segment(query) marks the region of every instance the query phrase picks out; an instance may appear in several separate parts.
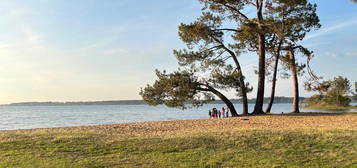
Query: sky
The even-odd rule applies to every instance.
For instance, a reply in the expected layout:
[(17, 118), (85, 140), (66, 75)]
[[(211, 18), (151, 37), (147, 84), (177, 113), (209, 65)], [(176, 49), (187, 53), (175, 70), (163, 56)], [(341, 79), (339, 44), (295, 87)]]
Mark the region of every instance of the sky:
[[(202, 6), (195, 0), (104, 0), (11, 0), (1, 0), (0, 8), (0, 104), (14, 102), (37, 101), (83, 101), (140, 99), (139, 92), (140, 88), (152, 83), (155, 79), (154, 69), (173, 71), (177, 68), (176, 60), (171, 50), (184, 48), (186, 46), (178, 39), (177, 28), (180, 23), (188, 23), (193, 21), (200, 15)], [(352, 82), (357, 81), (357, 5), (348, 0), (313, 0), (318, 6), (318, 13), (322, 26), (320, 30), (311, 32), (302, 43), (307, 47), (314, 51), (315, 55), (312, 66), (316, 73), (327, 79), (340, 75), (348, 78)], [(254, 72), (257, 62), (257, 57), (254, 53), (239, 56), (246, 78), (255, 87), (258, 79)], [(277, 96), (291, 96), (291, 81), (278, 79)], [(305, 91), (301, 88), (301, 96), (308, 96), (312, 94)], [(269, 82), (267, 82), (266, 96), (270, 95)], [(252, 99), (255, 95), (255, 90), (248, 96)]]

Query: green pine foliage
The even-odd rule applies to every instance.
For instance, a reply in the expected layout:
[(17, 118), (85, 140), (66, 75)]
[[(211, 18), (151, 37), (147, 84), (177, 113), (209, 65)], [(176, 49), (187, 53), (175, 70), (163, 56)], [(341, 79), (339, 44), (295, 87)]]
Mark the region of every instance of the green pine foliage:
[(213, 95), (205, 90), (204, 88), (206, 84), (199, 82), (197, 77), (194, 76), (194, 73), (186, 71), (178, 71), (168, 74), (165, 71), (161, 72), (157, 70), (156, 73), (158, 79), (153, 85), (149, 85), (141, 90), (140, 94), (145, 102), (150, 105), (156, 106), (157, 105), (164, 104), (169, 107), (172, 107), (184, 109), (190, 104), (194, 107), (197, 107), (205, 103), (208, 103), (214, 99)]

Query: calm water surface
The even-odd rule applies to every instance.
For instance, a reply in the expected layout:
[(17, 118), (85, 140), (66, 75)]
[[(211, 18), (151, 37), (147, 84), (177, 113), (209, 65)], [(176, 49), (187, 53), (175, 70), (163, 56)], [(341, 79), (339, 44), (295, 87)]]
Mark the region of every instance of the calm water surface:
[[(214, 107), (221, 108), (225, 105), (210, 104), (196, 109), (181, 110), (169, 108), (163, 106), (151, 107), (144, 105), (114, 105), (92, 106), (0, 106), (0, 130), (32, 129), (33, 128), (46, 128), (70, 126), (95, 125), (103, 124), (126, 123), (132, 122), (155, 121), (190, 119), (195, 119), (208, 118), (208, 110)], [(279, 114), (285, 112), (291, 111), (291, 104), (274, 104), (272, 112)], [(236, 104), (237, 111), (241, 111), (242, 105), (240, 104)], [(313, 112), (320, 111), (322, 110), (301, 110), (307, 112)], [(254, 105), (250, 103), (250, 110), (252, 110)]]

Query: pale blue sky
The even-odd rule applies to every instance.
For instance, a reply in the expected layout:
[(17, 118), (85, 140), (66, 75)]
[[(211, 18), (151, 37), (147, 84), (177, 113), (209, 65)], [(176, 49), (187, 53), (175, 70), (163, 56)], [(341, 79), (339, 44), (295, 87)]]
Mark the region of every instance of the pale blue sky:
[[(0, 103), (27, 101), (66, 101), (140, 99), (138, 93), (140, 88), (151, 82), (155, 79), (154, 68), (172, 70), (177, 67), (175, 58), (172, 54), (172, 50), (185, 47), (177, 37), (177, 26), (182, 22), (187, 23), (193, 21), (200, 13), (201, 5), (195, 0), (149, 0), (25, 0), (1, 0), (0, 5), (0, 68)], [(323, 26), (319, 31), (310, 33), (307, 39), (303, 43), (315, 52), (316, 57), (313, 61), (313, 67), (317, 73), (327, 78), (339, 75), (346, 76), (352, 81), (357, 81), (357, 5), (352, 3), (348, 0), (314, 0), (318, 5), (318, 12)], [(248, 80), (255, 86), (257, 78), (253, 71), (256, 60), (255, 54), (242, 55), (240, 59), (244, 67), (245, 74)], [(290, 80), (279, 80), (277, 95), (282, 96), (291, 96)], [(303, 91), (301, 95), (305, 96), (310, 94)], [(254, 97), (254, 92), (249, 97)], [(267, 89), (267, 95), (271, 94)]]

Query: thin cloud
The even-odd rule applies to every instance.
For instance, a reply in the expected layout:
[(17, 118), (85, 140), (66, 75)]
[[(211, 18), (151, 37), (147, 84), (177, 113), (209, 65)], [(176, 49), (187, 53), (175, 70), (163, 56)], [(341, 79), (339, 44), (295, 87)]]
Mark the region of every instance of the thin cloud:
[(357, 51), (353, 51), (355, 52), (346, 52), (345, 55), (346, 56), (352, 57), (357, 56)]
[(357, 25), (357, 18), (354, 18), (356, 19), (346, 21), (340, 22), (334, 25), (326, 27), (321, 29), (315, 33), (306, 36), (305, 40), (307, 40), (320, 37), (336, 31), (352, 26)]

